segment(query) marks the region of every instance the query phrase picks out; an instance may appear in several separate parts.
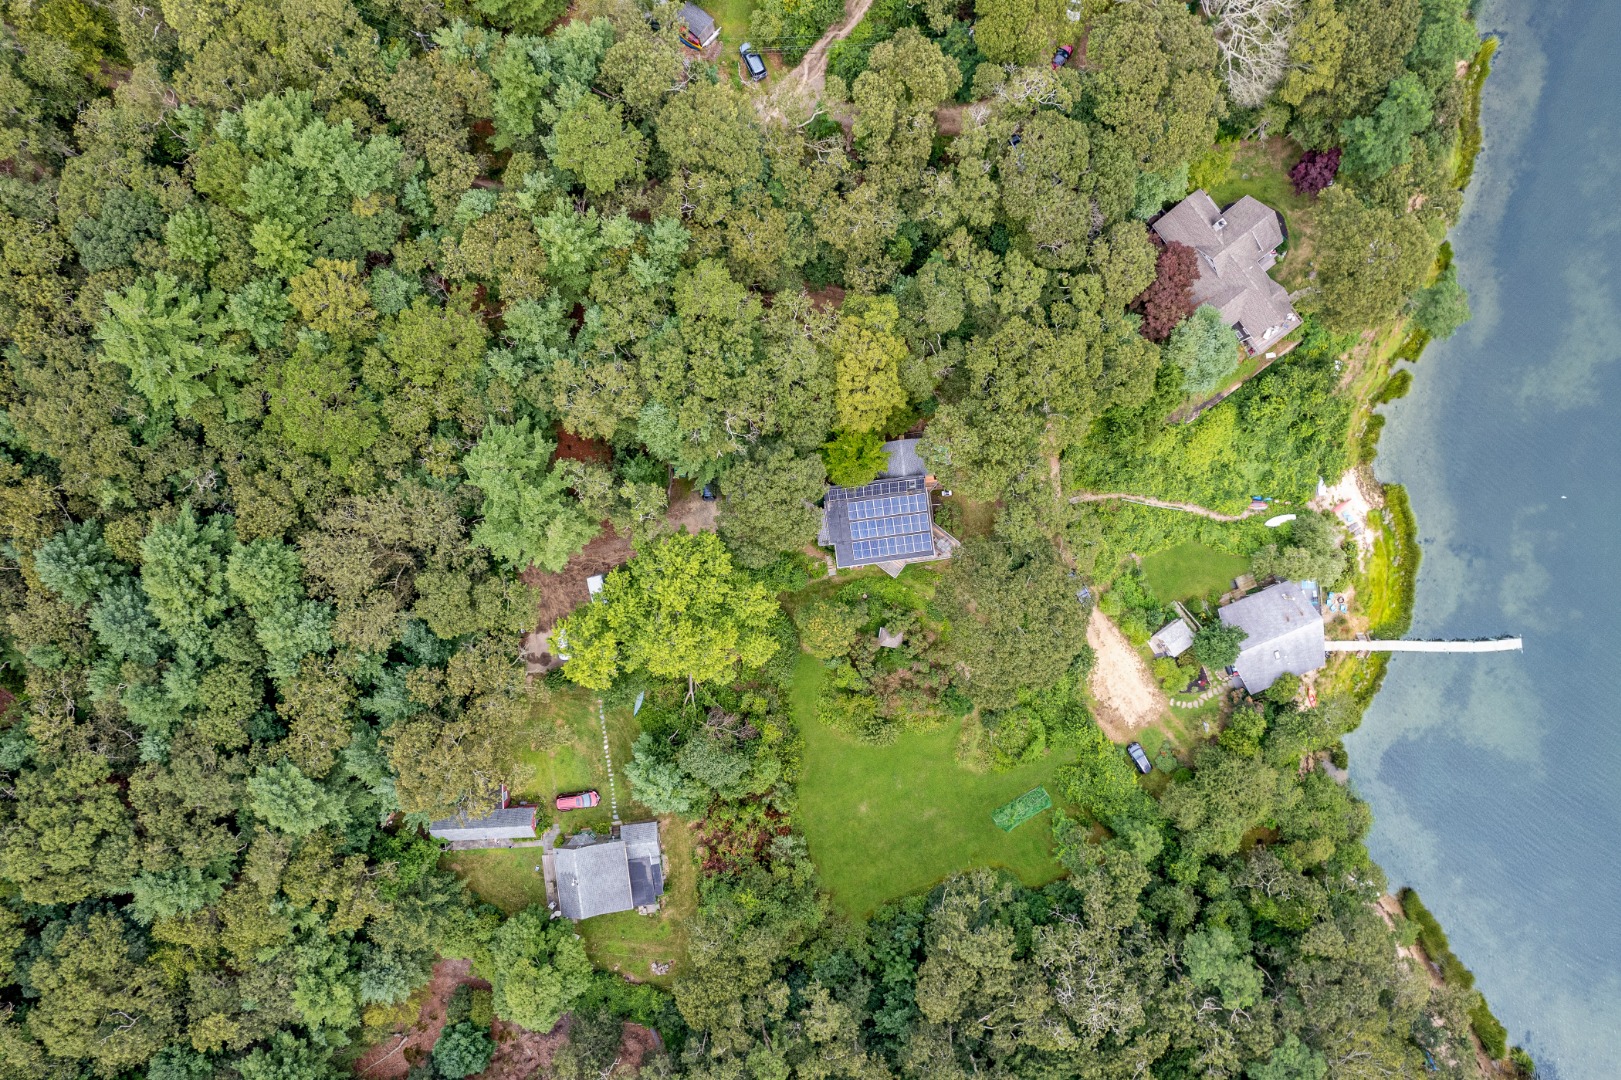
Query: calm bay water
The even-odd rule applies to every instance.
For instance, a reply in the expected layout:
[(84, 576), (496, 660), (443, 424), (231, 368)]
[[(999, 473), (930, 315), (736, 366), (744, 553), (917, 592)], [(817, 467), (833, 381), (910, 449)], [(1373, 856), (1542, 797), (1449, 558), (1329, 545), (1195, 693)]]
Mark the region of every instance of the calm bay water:
[(1524, 634), (1524, 656), (1395, 656), (1384, 690), (1348, 743), (1353, 781), (1375, 811), (1370, 848), (1393, 882), (1417, 887), (1508, 1029), (1555, 1080), (1621, 1078), (1621, 362), (1621, 22), (1616, 5), (1598, 0), (1484, 0), (1480, 24), (1503, 38), (1486, 94), (1487, 142), (1454, 243), (1461, 278), (1471, 291), (1476, 319), (1450, 341), (1432, 346), (1416, 369), (1413, 394), (1392, 407), (1377, 470), (1410, 488), (1424, 550), (1413, 631), (1416, 638)]

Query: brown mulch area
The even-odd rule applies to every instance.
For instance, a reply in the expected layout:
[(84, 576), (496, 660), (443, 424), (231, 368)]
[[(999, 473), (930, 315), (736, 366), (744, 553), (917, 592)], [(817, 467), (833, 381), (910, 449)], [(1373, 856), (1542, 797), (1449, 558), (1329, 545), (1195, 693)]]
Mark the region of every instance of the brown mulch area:
[(613, 460), (612, 448), (601, 440), (582, 437), (568, 431), (559, 424), (553, 432), (556, 444), (553, 460), (575, 460), (583, 462), (611, 465)]
[(829, 285), (813, 290), (807, 290), (806, 294), (816, 308), (823, 311), (832, 310), (838, 310), (843, 304), (846, 292), (844, 288), (834, 285)]
[(449, 998), (460, 985), (467, 983), (477, 988), (487, 988), (489, 984), (471, 977), (471, 962), (467, 960), (441, 960), (435, 966), (416, 1024), (407, 1032), (394, 1036), (363, 1054), (353, 1066), (356, 1076), (374, 1080), (395, 1080), (405, 1076), (414, 1062), (422, 1060), (431, 1050), (445, 1024), (445, 1012)]
[(610, 524), (604, 523), (603, 530), (558, 573), (550, 573), (531, 567), (519, 575), (523, 581), (539, 592), (535, 624), (542, 633), (549, 631), (558, 620), (589, 600), (589, 592), (585, 584), (587, 577), (608, 571), (627, 562), (632, 555), (629, 538), (619, 536)]
[[(473, 977), (469, 960), (441, 960), (436, 964), (415, 1025), (365, 1052), (353, 1065), (354, 1076), (368, 1080), (402, 1080), (412, 1065), (426, 1059), (445, 1025), (445, 1012), (450, 997), (463, 983), (478, 989), (489, 989), (489, 983)], [(497, 1019), (490, 1029), (497, 1045), (489, 1067), (480, 1076), (486, 1080), (529, 1080), (545, 1070), (559, 1047), (566, 1041), (571, 1020), (566, 1015), (550, 1032), (538, 1033)], [(661, 1049), (662, 1043), (656, 1032), (632, 1023), (625, 1023), (615, 1076), (632, 1076), (646, 1058)]]

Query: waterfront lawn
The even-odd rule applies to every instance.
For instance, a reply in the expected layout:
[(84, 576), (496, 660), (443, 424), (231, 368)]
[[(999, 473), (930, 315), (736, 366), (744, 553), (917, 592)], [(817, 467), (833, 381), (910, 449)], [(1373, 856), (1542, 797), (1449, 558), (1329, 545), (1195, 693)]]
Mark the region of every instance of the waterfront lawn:
[(822, 670), (815, 659), (801, 656), (793, 690), (793, 708), (805, 745), (803, 774), (799, 784), (798, 822), (825, 886), (839, 910), (856, 918), (867, 916), (888, 900), (926, 889), (948, 875), (975, 866), (1005, 867), (1030, 887), (1045, 884), (1064, 873), (1054, 857), (1048, 812), (1005, 834), (991, 820), (991, 811), (1031, 788), (1045, 784), (1055, 796), (1060, 790), (1053, 777), (1067, 757), (1056, 751), (1040, 762), (1005, 773), (971, 774), (957, 765), (954, 754), (962, 723), (957, 720), (928, 731), (905, 734), (889, 747), (866, 746), (817, 722), (815, 706)]
[(1248, 571), (1249, 560), (1243, 556), (1218, 551), (1196, 541), (1189, 541), (1143, 558), (1143, 572), (1148, 584), (1158, 598), (1164, 601), (1179, 600), (1186, 602), (1225, 592), (1232, 587), (1233, 579)]

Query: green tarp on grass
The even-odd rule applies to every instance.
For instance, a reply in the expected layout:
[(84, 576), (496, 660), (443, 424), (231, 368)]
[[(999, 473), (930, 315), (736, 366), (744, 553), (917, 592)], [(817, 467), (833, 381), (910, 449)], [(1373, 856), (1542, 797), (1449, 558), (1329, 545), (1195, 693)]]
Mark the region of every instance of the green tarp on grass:
[(1044, 787), (1037, 787), (1023, 794), (993, 811), (991, 815), (994, 823), (1002, 830), (1008, 832), (1053, 806), (1052, 800)]

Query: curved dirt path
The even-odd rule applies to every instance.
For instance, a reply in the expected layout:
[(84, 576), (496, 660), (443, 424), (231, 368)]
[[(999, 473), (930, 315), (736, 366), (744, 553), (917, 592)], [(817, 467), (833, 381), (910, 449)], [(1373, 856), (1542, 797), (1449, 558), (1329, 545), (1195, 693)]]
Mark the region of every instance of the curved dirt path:
[(828, 29), (824, 34), (806, 53), (798, 65), (779, 80), (776, 95), (786, 97), (803, 90), (809, 90), (812, 96), (819, 96), (824, 88), (829, 49), (835, 43), (849, 36), (871, 7), (873, 0), (846, 0), (844, 21)]
[(1147, 506), (1190, 513), (1220, 522), (1237, 522), (1258, 514), (1270, 512), (1271, 507), (1261, 510), (1248, 509), (1236, 515), (1226, 514), (1193, 504), (1162, 500), (1153, 497), (1124, 493), (1099, 493), (1081, 492), (1070, 497), (1070, 503), (1111, 501), (1115, 500), (1131, 502)]

